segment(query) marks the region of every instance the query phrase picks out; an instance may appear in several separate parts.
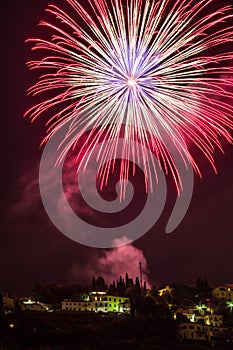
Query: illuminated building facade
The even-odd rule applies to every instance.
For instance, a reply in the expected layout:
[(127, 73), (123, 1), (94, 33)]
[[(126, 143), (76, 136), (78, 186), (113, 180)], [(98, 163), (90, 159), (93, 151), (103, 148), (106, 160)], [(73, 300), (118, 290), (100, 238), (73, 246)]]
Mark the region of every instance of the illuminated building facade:
[(47, 304), (41, 302), (30, 300), (32, 299), (27, 299), (29, 300), (25, 300), (21, 301), (20, 306), (22, 311), (28, 310), (33, 311), (51, 311), (50, 306)]
[(180, 340), (186, 340), (201, 341), (205, 341), (209, 342), (210, 340), (210, 331), (209, 326), (204, 325), (197, 323), (187, 323), (189, 322), (181, 324), (180, 323), (178, 330), (178, 336)]
[(159, 296), (162, 296), (166, 294), (171, 295), (173, 291), (173, 288), (170, 286), (168, 285), (163, 288), (158, 289), (157, 293), (158, 293)]
[(226, 285), (219, 286), (215, 288), (212, 292), (213, 296), (218, 299), (223, 300), (233, 300), (233, 284), (224, 284)]
[(188, 323), (183, 323), (179, 325), (178, 330), (178, 337), (180, 341), (186, 341), (186, 340), (190, 341), (190, 340), (198, 342), (199, 341), (204, 341), (209, 343), (213, 343), (214, 344), (214, 340), (218, 337), (223, 337), (232, 334), (233, 328), (231, 327), (217, 326), (204, 324), (196, 323), (192, 323), (186, 322)]
[(206, 325), (208, 325), (216, 327), (222, 327), (223, 325), (223, 316), (221, 315), (212, 314), (210, 315), (205, 316), (204, 321)]
[(89, 296), (89, 300), (81, 301), (66, 299), (62, 302), (62, 310), (69, 311), (80, 311), (105, 312), (105, 313), (109, 312), (122, 313), (130, 313), (130, 302), (128, 298), (119, 296), (115, 296), (109, 295), (104, 292), (91, 292)]

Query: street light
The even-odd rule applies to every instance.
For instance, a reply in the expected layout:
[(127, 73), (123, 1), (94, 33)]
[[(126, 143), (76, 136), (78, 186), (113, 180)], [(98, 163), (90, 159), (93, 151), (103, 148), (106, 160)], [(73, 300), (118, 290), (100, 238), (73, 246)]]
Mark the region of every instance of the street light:
[(233, 307), (233, 301), (227, 301), (226, 305), (227, 303), (227, 308), (231, 308), (230, 309), (232, 313)]
[(200, 305), (196, 305), (196, 309), (200, 311), (204, 309), (207, 309), (207, 306), (204, 304), (198, 304)]
[(196, 305), (196, 311), (197, 309), (199, 313), (203, 316), (204, 312), (205, 309), (206, 311), (207, 307), (205, 304), (198, 304), (200, 305)]

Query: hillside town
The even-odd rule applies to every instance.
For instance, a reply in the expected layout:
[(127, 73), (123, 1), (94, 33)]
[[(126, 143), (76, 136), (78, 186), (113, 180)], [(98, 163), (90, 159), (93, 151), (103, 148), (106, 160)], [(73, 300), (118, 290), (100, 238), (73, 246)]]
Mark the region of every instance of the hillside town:
[[(174, 283), (157, 287), (147, 288), (146, 284), (138, 277), (134, 280), (127, 275), (121, 277), (108, 286), (102, 277), (94, 278), (90, 286), (76, 284), (68, 287), (53, 283), (44, 287), (37, 283), (33, 288), (29, 296), (12, 297), (8, 292), (2, 291), (0, 295), (1, 324), (5, 323), (6, 334), (17, 331), (18, 323), (18, 317), (22, 317), (22, 314), (33, 315), (34, 320), (38, 314), (40, 319), (42, 314), (49, 318), (53, 315), (53, 317), (76, 317), (76, 315), (88, 315), (88, 321), (93, 317), (100, 316), (110, 320), (116, 319), (120, 320), (148, 318), (154, 320), (156, 329), (156, 322), (167, 322), (167, 332), (173, 334), (177, 342), (184, 344), (200, 344), (213, 347), (226, 346), (233, 347), (233, 284), (225, 284), (213, 287), (209, 286), (206, 279), (198, 279), (195, 286), (188, 286), (181, 283)], [(38, 331), (35, 326), (33, 332)]]

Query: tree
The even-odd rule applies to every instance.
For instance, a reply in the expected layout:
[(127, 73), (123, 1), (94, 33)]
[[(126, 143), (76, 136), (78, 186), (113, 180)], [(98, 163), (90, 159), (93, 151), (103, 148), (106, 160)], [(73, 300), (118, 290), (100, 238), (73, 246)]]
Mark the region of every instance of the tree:
[(41, 287), (40, 283), (37, 282), (32, 289), (31, 294), (33, 299), (37, 301), (41, 301), (42, 299), (42, 294), (41, 296), (42, 291), (42, 287)]
[(1, 292), (0, 293), (0, 309), (4, 307), (4, 305), (3, 296)]
[(106, 291), (107, 287), (106, 288), (105, 282), (103, 277), (99, 276), (97, 280), (96, 281), (96, 285), (97, 291), (102, 292), (102, 291)]
[(184, 299), (192, 299), (193, 297), (193, 292), (191, 288), (190, 287), (180, 283), (173, 283), (172, 286), (173, 290), (172, 291), (172, 303), (176, 303), (177, 305), (181, 305)]
[(5, 318), (4, 305), (3, 296), (1, 292), (0, 293), (0, 324), (4, 322)]
[(117, 294), (121, 296), (125, 296), (126, 289), (126, 285), (125, 284), (124, 279), (122, 279), (121, 275), (118, 281), (116, 290)]
[(136, 311), (135, 308), (135, 302), (133, 297), (131, 295), (130, 300), (130, 312), (131, 316), (135, 316)]
[(129, 280), (128, 273), (126, 273), (125, 278), (125, 282), (127, 287), (128, 285)]
[(198, 292), (201, 293), (209, 292), (210, 290), (209, 284), (208, 283), (205, 277), (203, 280), (200, 278), (198, 278), (196, 282), (196, 287)]
[(153, 315), (155, 314), (156, 304), (154, 298), (150, 296), (148, 296), (144, 298), (143, 307), (143, 314), (147, 315), (145, 316)]
[(96, 291), (96, 281), (94, 276), (93, 275), (92, 282), (92, 291)]
[(110, 285), (108, 292), (110, 295), (115, 295), (116, 293), (116, 289), (115, 282), (114, 282), (111, 284)]
[(140, 284), (139, 279), (140, 278), (136, 277), (135, 284), (135, 292), (136, 296), (141, 296), (141, 288)]
[(157, 298), (158, 295), (157, 290), (155, 285), (152, 286), (152, 287), (148, 292), (149, 295), (155, 298)]
[(189, 321), (188, 317), (184, 315), (181, 313), (177, 313), (176, 316), (176, 322), (179, 323), (184, 323), (189, 322)]

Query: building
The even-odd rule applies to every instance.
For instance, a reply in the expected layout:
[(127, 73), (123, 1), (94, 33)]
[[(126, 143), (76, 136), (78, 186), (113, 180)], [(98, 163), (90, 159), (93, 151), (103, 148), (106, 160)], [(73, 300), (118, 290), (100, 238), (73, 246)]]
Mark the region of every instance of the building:
[(62, 302), (62, 310), (65, 311), (94, 311), (93, 307), (92, 302), (83, 301), (79, 301), (68, 299), (64, 299)]
[(201, 315), (193, 315), (193, 317), (189, 318), (190, 321), (194, 323), (198, 322), (203, 324), (208, 325), (215, 327), (222, 327), (223, 325), (223, 317), (222, 315), (210, 314), (208, 315), (203, 316)]
[(204, 321), (206, 325), (209, 325), (215, 327), (223, 327), (223, 317), (222, 315), (210, 314), (212, 315), (207, 315), (204, 317)]
[(178, 315), (182, 315), (186, 317), (187, 317), (188, 320), (192, 322), (194, 322), (195, 313), (194, 308), (190, 308), (186, 309), (182, 308), (177, 308), (175, 312), (173, 313), (173, 317), (175, 320), (180, 316)]
[(51, 311), (51, 309), (50, 305), (41, 302), (35, 301), (34, 301), (29, 298), (30, 299), (25, 300), (21, 300), (20, 303), (20, 307), (22, 311), (28, 310), (33, 311), (41, 311), (39, 312)]
[(3, 301), (3, 305), (6, 310), (13, 310), (15, 306), (15, 303), (14, 298), (9, 297), (9, 296), (8, 292), (4, 292), (0, 293), (2, 294)]
[[(230, 327), (216, 326), (198, 323), (191, 323), (187, 322), (179, 325), (178, 330), (178, 337), (180, 341), (187, 341), (206, 342), (211, 343), (215, 341), (216, 339), (220, 338), (226, 334), (232, 334), (232, 328)], [(220, 324), (220, 320), (219, 318), (219, 322)]]
[(157, 294), (158, 292), (158, 296), (168, 295), (172, 295), (173, 289), (171, 286), (168, 285), (162, 288), (158, 289)]
[(126, 313), (130, 313), (130, 303), (129, 299), (125, 297), (108, 295), (104, 292), (91, 292), (90, 295), (90, 299), (94, 304), (95, 308), (99, 309), (104, 307), (105, 312), (115, 312), (119, 313), (122, 312)]
[(180, 324), (178, 330), (178, 338), (182, 341), (186, 340), (201, 341), (209, 342), (210, 340), (210, 335), (209, 326), (204, 325), (197, 323), (187, 323)]
[(233, 300), (233, 284), (224, 284), (224, 285), (216, 287), (212, 292), (213, 297), (214, 297), (220, 300)]
[(78, 311), (83, 312), (81, 311), (101, 312), (108, 313), (106, 312), (125, 313), (130, 313), (130, 302), (128, 298), (123, 297), (119, 296), (115, 296), (109, 295), (104, 292), (91, 292), (89, 296), (89, 300), (78, 300), (80, 301), (75, 300), (65, 299), (62, 303), (62, 310), (69, 311)]
[(203, 305), (196, 305), (195, 307), (185, 308), (179, 308), (173, 313), (173, 317), (176, 321), (178, 315), (182, 315), (186, 317), (189, 322), (196, 323), (201, 323), (207, 325), (219, 327), (223, 327), (223, 316), (221, 315), (216, 314), (212, 313), (215, 311), (210, 307), (205, 306), (207, 305), (201, 304)]

